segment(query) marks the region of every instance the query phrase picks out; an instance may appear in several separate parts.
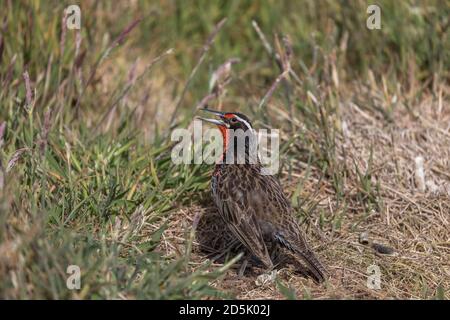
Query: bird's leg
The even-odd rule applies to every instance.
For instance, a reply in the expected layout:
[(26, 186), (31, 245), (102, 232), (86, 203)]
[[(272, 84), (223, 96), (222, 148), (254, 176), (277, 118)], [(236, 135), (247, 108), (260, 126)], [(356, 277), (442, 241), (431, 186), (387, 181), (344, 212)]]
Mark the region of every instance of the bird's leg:
[(211, 259), (213, 262), (218, 260), (227, 254), (231, 252), (240, 246), (239, 241), (236, 239), (235, 239), (231, 241), (231, 242), (227, 247), (216, 255)]
[(248, 261), (249, 261), (247, 256), (246, 255), (243, 259), (238, 275), (239, 278), (242, 278), (247, 267), (248, 263)]
[(286, 260), (284, 256), (283, 257), (281, 249), (277, 244), (273, 243), (272, 243), (269, 250), (270, 254), (270, 257), (274, 265), (274, 267), (276, 267), (280, 266), (286, 262), (285, 260)]

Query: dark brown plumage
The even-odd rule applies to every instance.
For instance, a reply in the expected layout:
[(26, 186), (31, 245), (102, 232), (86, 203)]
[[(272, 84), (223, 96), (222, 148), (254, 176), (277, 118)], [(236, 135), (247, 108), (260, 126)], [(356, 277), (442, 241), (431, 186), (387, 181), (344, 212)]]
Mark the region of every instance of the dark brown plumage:
[[(269, 269), (275, 268), (271, 259), (271, 251), (278, 247), (290, 253), (311, 272), (312, 276), (319, 282), (325, 281), (325, 269), (308, 246), (295, 218), (293, 210), (289, 201), (285, 195), (279, 182), (273, 175), (261, 175), (261, 165), (258, 161), (251, 163), (246, 156), (244, 164), (228, 164), (224, 161), (216, 165), (211, 182), (213, 199), (223, 220), (234, 235), (241, 241), (243, 245)], [(222, 132), (225, 147), (223, 158), (225, 160), (238, 150), (236, 146), (230, 147), (230, 129), (253, 130), (249, 120), (245, 115), (238, 113), (225, 113), (204, 109), (213, 113), (221, 120), (211, 119), (202, 119), (216, 124)], [(245, 152), (248, 153), (248, 144), (246, 143)], [(234, 159), (238, 156), (234, 154)]]

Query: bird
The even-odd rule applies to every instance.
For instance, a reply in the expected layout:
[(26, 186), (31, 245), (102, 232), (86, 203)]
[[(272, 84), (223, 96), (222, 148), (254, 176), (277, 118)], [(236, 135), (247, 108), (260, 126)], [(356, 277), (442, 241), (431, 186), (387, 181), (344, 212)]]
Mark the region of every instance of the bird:
[(290, 202), (285, 194), (279, 181), (274, 175), (261, 174), (262, 166), (258, 156), (254, 162), (249, 155), (249, 139), (245, 139), (245, 161), (240, 162), (226, 161), (238, 158), (237, 151), (243, 152), (232, 141), (234, 132), (241, 130), (250, 137), (254, 137), (256, 133), (252, 126), (249, 118), (242, 113), (217, 111), (205, 107), (201, 109), (209, 114), (213, 114), (215, 118), (198, 117), (199, 119), (217, 126), (221, 133), (223, 141), (223, 149), (222, 160), (216, 163), (211, 179), (211, 191), (214, 202), (220, 216), (230, 231), (250, 253), (260, 261), (269, 272), (275, 268), (271, 254), (277, 250), (285, 251), (304, 267), (316, 282), (320, 283), (326, 280), (327, 272), (325, 268), (308, 245), (296, 219), (295, 214)]

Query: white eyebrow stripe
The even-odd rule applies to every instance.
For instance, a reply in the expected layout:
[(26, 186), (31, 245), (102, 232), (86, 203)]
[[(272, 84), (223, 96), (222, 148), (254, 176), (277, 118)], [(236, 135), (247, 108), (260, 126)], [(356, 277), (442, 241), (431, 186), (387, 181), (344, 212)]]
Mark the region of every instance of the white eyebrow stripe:
[(248, 129), (253, 130), (253, 129), (249, 123), (248, 122), (237, 115), (234, 115), (235, 117), (241, 121), (246, 125)]

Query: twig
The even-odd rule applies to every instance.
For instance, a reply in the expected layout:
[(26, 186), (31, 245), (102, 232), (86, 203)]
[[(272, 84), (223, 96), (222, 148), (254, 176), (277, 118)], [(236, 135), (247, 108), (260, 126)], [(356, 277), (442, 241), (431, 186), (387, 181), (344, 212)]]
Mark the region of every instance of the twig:
[(78, 97), (74, 108), (76, 113), (76, 117), (78, 117), (79, 111), (79, 107), (81, 100), (86, 92), (87, 88), (93, 80), (98, 68), (105, 58), (108, 57), (112, 50), (119, 45), (122, 44), (125, 38), (143, 19), (137, 19), (125, 28), (119, 35), (108, 47), (97, 60), (92, 68), (90, 73), (88, 79), (84, 85), (79, 96)]
[[(252, 25), (257, 33), (265, 49), (271, 58), (275, 59), (275, 61), (280, 69), (281, 70), (283, 70), (283, 64), (279, 55), (279, 54), (275, 53), (273, 49), (264, 34), (259, 27), (259, 26), (256, 21), (252, 20)], [(303, 83), (302, 81), (295, 72), (291, 69), (290, 68), (289, 73), (298, 84), (302, 85)]]
[(204, 45), (198, 61), (194, 68), (191, 72), (187, 80), (180, 96), (177, 102), (174, 110), (171, 117), (170, 122), (169, 129), (173, 126), (175, 119), (183, 101), (186, 93), (192, 80), (197, 72), (199, 68), (202, 64), (217, 34), (221, 30), (227, 19), (224, 18), (216, 25), (212, 33), (208, 36), (207, 40)]
[[(96, 125), (93, 131), (93, 133), (97, 131), (101, 124), (107, 117), (115, 108), (116, 106), (121, 100), (129, 91), (134, 85), (137, 82), (157, 63), (166, 56), (171, 54), (173, 53), (173, 49), (169, 49), (152, 60), (145, 68), (143, 72), (132, 81), (129, 80), (125, 88), (103, 115), (100, 120)], [(132, 69), (134, 68), (132, 65)]]
[(286, 77), (289, 72), (289, 70), (285, 70), (278, 76), (268, 91), (260, 102), (258, 106), (259, 110), (260, 109), (263, 107), (273, 94), (273, 93), (278, 86), (281, 81), (282, 80)]

